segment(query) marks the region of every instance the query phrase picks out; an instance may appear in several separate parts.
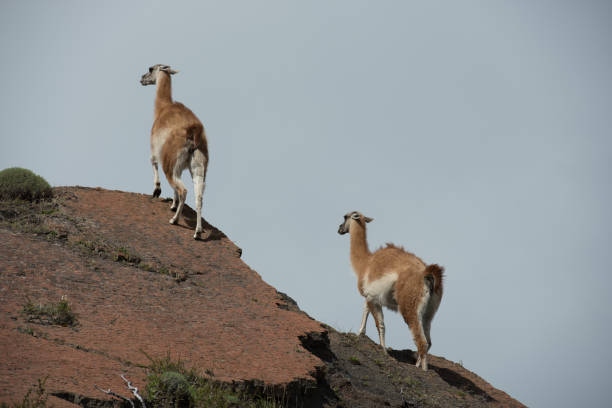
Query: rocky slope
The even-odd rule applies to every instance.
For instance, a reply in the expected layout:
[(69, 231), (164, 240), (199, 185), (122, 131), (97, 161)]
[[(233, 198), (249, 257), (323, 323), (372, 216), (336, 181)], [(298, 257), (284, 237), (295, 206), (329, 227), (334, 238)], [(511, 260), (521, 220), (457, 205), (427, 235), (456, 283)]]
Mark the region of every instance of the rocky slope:
[[(246, 392), (280, 399), (283, 405), (305, 407), (375, 407), (379, 406), (414, 407), (490, 406), (517, 407), (523, 405), (457, 364), (432, 355), (430, 372), (418, 371), (411, 351), (392, 351), (388, 357), (368, 338), (338, 332), (306, 316), (289, 297), (276, 291), (240, 259), (241, 251), (222, 232), (205, 223), (205, 228), (213, 232), (206, 240), (194, 241), (189, 230), (195, 225), (195, 213), (187, 206), (179, 226), (169, 226), (169, 202), (145, 195), (80, 187), (56, 188), (54, 201), (35, 204), (0, 202), (0, 402), (17, 402), (43, 377), (50, 396), (48, 402), (57, 407), (117, 405), (121, 403), (98, 389), (102, 388), (129, 395), (119, 374), (125, 374), (137, 387), (144, 388), (150, 358), (169, 356), (201, 371), (215, 381)], [(30, 316), (24, 306), (48, 304), (62, 299), (70, 304), (77, 316), (76, 325), (62, 326)]]

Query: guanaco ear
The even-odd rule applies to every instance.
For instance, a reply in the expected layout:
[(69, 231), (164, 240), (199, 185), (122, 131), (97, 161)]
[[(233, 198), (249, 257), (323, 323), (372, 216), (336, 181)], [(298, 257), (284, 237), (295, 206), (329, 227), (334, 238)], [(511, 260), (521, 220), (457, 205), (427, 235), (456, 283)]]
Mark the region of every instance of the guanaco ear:
[(373, 218), (368, 217), (364, 217), (365, 222), (368, 223), (374, 220)]
[(160, 68), (160, 70), (165, 72), (171, 75), (178, 73), (180, 71), (173, 70), (168, 66), (164, 66)]
[(357, 213), (353, 213), (351, 216), (352, 219), (356, 220), (360, 220), (360, 215)]

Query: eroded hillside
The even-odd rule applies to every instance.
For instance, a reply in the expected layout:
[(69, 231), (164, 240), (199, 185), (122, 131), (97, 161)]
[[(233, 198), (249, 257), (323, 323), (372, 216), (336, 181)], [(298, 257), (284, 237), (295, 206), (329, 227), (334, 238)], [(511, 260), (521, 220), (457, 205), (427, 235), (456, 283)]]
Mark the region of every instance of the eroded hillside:
[[(21, 202), (0, 202), (0, 401), (10, 403), (20, 400), (39, 379), (46, 378), (46, 388), (51, 396), (48, 402), (56, 406), (76, 406), (71, 401), (87, 407), (122, 403), (99, 390), (103, 388), (129, 395), (119, 374), (123, 374), (143, 390), (151, 357), (172, 356), (216, 381), (251, 394), (265, 395), (287, 406), (371, 407), (382, 406), (523, 406), (457, 364), (432, 355), (430, 372), (416, 370), (411, 351), (392, 351), (388, 357), (369, 339), (340, 333), (312, 319), (299, 310), (291, 298), (276, 291), (240, 259), (241, 250), (217, 229), (205, 223), (213, 232), (205, 241), (194, 241), (190, 232), (195, 224), (195, 213), (187, 206), (178, 227), (168, 225), (169, 203), (146, 195), (80, 187), (54, 188), (54, 201), (29, 204)], [(28, 315), (25, 305), (46, 305), (64, 299), (76, 314), (76, 323), (64, 326)]]

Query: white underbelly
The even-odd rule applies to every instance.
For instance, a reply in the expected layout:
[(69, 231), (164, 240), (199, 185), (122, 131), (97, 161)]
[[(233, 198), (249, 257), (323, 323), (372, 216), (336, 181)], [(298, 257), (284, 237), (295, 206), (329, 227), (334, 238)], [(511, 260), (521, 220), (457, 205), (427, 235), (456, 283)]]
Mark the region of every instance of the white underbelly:
[(371, 282), (366, 276), (366, 282), (364, 286), (364, 295), (368, 302), (374, 302), (395, 311), (397, 310), (398, 305), (394, 295), (394, 290), (398, 275), (397, 273), (389, 273)]

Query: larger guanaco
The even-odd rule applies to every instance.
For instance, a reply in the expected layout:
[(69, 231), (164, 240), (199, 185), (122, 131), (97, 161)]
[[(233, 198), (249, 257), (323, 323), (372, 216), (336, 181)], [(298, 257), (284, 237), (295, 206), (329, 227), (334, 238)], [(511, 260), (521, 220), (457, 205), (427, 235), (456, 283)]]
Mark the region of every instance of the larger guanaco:
[(172, 70), (169, 65), (157, 64), (149, 68), (148, 72), (143, 75), (140, 82), (144, 86), (157, 84), (154, 112), (154, 120), (151, 132), (151, 161), (154, 173), (154, 189), (153, 196), (158, 197), (161, 193), (158, 165), (160, 161), (166, 177), (174, 192), (171, 210), (177, 210), (170, 220), (171, 225), (177, 223), (183, 209), (187, 193), (185, 186), (181, 179), (181, 174), (186, 168), (190, 171), (194, 184), (197, 220), (194, 238), (199, 238), (202, 231), (202, 221), (201, 217), (202, 199), (209, 156), (206, 137), (203, 125), (193, 112), (182, 104), (172, 100), (171, 81), (171, 76), (179, 71)]

